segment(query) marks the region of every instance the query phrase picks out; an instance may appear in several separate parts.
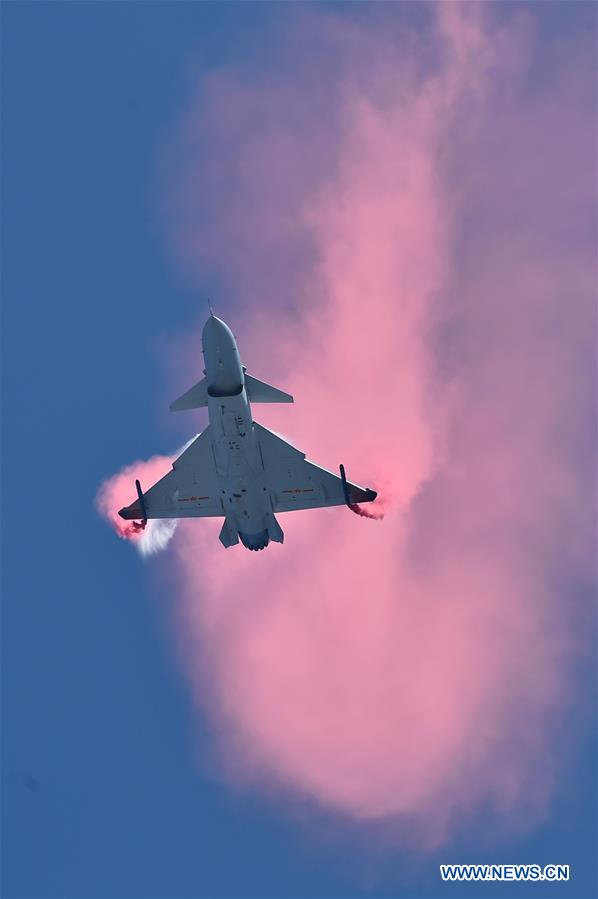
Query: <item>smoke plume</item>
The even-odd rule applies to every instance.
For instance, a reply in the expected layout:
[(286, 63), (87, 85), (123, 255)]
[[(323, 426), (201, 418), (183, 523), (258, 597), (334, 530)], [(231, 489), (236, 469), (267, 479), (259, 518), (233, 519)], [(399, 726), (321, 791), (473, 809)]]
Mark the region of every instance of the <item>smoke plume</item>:
[(177, 520), (150, 519), (144, 527), (140, 522), (123, 520), (118, 514), (118, 510), (132, 503), (136, 498), (134, 487), (135, 480), (139, 480), (144, 490), (148, 489), (171, 470), (173, 461), (192, 443), (195, 436), (171, 456), (154, 456), (147, 460), (133, 463), (125, 467), (115, 475), (107, 479), (100, 485), (96, 497), (96, 508), (121, 538), (132, 542), (143, 557), (152, 555), (165, 549), (174, 535), (178, 524)]
[(356, 515), (370, 519), (375, 520), (382, 520), (384, 517), (384, 513), (380, 511), (371, 510), (367, 507), (363, 508), (361, 505), (350, 503), (349, 507)]
[(574, 34), (566, 46), (543, 47), (535, 20), (476, 4), (445, 3), (433, 5), (384, 5), (335, 16), (309, 7), (294, 11), (258, 68), (222, 71), (203, 79), (170, 158), (178, 179), (169, 209), (174, 245), (190, 277), (214, 273), (237, 306), (228, 316), (249, 371), (295, 394), (292, 407), (253, 407), (255, 418), (288, 434), (314, 460), (334, 470), (342, 460), (352, 481), (376, 488), (387, 500), (384, 521), (374, 527), (341, 508), (280, 515), (286, 543), (258, 554), (220, 547), (214, 523), (184, 521), (173, 544), (181, 577), (177, 609), (182, 657), (197, 703), (215, 719), (222, 770), (234, 781), (304, 797), (355, 820), (411, 820), (426, 843), (448, 839), (456, 819), (483, 808), (498, 821), (535, 820), (547, 807), (563, 750), (556, 731), (572, 688), (572, 659), (583, 650), (588, 617), (577, 585), (591, 578), (592, 386), (595, 209), (593, 196), (592, 41)]

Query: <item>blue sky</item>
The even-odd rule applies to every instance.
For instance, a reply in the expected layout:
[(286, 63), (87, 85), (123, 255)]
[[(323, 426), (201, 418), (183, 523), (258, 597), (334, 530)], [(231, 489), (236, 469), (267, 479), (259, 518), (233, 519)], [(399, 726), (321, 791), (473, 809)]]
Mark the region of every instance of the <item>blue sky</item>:
[[(146, 565), (115, 538), (96, 513), (92, 501), (99, 481), (131, 459), (173, 449), (183, 435), (155, 398), (164, 398), (163, 371), (157, 362), (156, 341), (198, 320), (199, 293), (178, 278), (167, 252), (156, 197), (159, 153), (186, 105), (193, 74), (258, 56), (272, 19), (292, 14), (283, 4), (5, 3), (3, 10), (2, 117), (3, 504), (2, 681), (2, 894), (7, 897), (343, 896), (546, 895), (530, 885), (507, 892), (442, 887), (436, 880), (437, 861), (569, 862), (575, 873), (572, 883), (550, 886), (550, 897), (595, 896), (596, 764), (590, 738), (577, 743), (566, 772), (569, 781), (540, 830), (472, 858), (465, 833), (450, 856), (434, 856), (422, 863), (400, 853), (384, 858), (382, 876), (351, 877), (341, 844), (325, 847), (311, 841), (304, 827), (258, 796), (232, 794), (195, 761), (196, 727), (187, 686), (176, 664), (168, 637), (159, 558)], [(549, 5), (543, 29), (563, 26), (565, 5)], [(591, 708), (591, 688), (578, 704)]]

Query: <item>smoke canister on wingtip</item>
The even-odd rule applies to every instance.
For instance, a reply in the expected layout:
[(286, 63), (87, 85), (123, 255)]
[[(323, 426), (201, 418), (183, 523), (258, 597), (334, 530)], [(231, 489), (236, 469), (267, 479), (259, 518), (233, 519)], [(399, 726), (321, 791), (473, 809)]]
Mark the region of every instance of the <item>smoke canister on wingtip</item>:
[(243, 371), (235, 338), (229, 327), (221, 320), (212, 314), (207, 321), (202, 331), (202, 343), (206, 378), (208, 386), (208, 394), (213, 397), (233, 396), (240, 394), (243, 388), (244, 378)]

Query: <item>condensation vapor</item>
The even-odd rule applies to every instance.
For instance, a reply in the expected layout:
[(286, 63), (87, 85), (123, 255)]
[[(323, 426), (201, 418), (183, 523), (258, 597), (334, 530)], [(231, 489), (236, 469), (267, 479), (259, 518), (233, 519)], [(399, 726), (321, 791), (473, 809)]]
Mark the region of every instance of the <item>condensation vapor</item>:
[(255, 418), (288, 434), (310, 457), (333, 470), (343, 461), (352, 480), (375, 488), (387, 499), (384, 522), (370, 526), (342, 508), (281, 515), (286, 541), (259, 554), (221, 547), (211, 523), (184, 522), (173, 545), (181, 584), (177, 608), (182, 659), (200, 710), (214, 715), (222, 771), (235, 782), (305, 798), (354, 820), (404, 822), (395, 832), (428, 845), (448, 839), (455, 824), (472, 811), (518, 827), (544, 813), (564, 749), (558, 730), (571, 697), (573, 660), (583, 656), (589, 615), (578, 584), (592, 579), (592, 389), (595, 212), (592, 119), (592, 43), (587, 34), (569, 34), (567, 48), (542, 46), (534, 16), (479, 4), (381, 5), (337, 16), (302, 6), (254, 70), (218, 72), (202, 82), (171, 157), (171, 233), (188, 276), (218, 274), (248, 371), (294, 393), (294, 407), (254, 407)]

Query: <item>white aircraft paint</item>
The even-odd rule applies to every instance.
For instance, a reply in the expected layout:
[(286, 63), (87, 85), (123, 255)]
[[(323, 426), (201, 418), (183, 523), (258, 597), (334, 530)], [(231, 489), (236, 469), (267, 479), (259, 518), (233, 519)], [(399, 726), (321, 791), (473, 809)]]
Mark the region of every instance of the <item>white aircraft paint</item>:
[(224, 517), (220, 538), (225, 548), (242, 542), (250, 550), (264, 549), (270, 541), (283, 543), (284, 535), (274, 513), (344, 504), (370, 502), (377, 496), (374, 491), (346, 482), (346, 490), (340, 477), (306, 460), (305, 455), (282, 438), (253, 420), (250, 402), (293, 402), (292, 396), (247, 374), (241, 362), (235, 338), (228, 326), (212, 314), (204, 326), (202, 340), (205, 367), (204, 378), (171, 405), (171, 410), (178, 411), (207, 406), (210, 424), (173, 463), (173, 470), (144, 493), (138, 487), (139, 499), (118, 513), (127, 520), (172, 519), (199, 517)]

